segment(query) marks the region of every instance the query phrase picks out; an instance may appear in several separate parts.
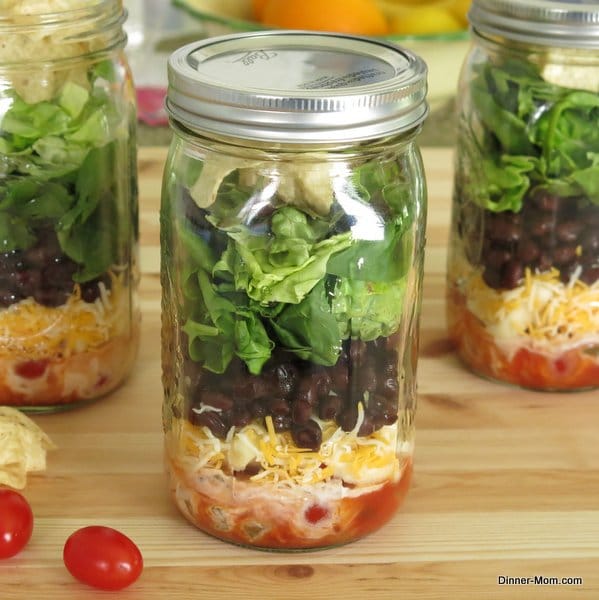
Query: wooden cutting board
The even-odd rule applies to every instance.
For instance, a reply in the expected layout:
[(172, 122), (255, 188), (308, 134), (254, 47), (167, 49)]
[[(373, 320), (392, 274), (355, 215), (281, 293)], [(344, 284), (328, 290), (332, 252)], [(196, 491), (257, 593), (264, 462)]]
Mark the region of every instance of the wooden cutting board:
[[(140, 149), (141, 242), (143, 331), (139, 360), (128, 382), (119, 391), (89, 407), (35, 419), (58, 444), (45, 473), (31, 477), (25, 492), (37, 517), (32, 541), (18, 557), (0, 563), (0, 600), (83, 600), (109, 597), (76, 583), (62, 565), (62, 547), (69, 534), (83, 525), (106, 524), (120, 529), (136, 541), (144, 554), (145, 569), (137, 584), (113, 597), (140, 600), (257, 598), (279, 600), (339, 598), (344, 600), (383, 599), (562, 599), (599, 597), (599, 392), (547, 394), (522, 391), (488, 382), (468, 373), (450, 352), (444, 326), (444, 277), (451, 190), (452, 152), (448, 149), (424, 149), (430, 200), (419, 372), (419, 401), (414, 483), (403, 508), (391, 523), (366, 539), (338, 549), (300, 554), (275, 554), (239, 548), (207, 537), (183, 520), (167, 498), (162, 458), (160, 358), (159, 198), (165, 149)], [(500, 577), (582, 577), (583, 585), (499, 585)]]

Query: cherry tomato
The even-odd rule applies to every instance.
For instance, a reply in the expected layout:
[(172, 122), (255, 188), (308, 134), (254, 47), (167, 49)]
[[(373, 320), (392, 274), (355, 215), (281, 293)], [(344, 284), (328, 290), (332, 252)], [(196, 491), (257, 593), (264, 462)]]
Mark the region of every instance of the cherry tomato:
[(104, 590), (118, 590), (126, 587), (133, 583), (140, 575), (143, 568), (143, 559), (140, 551), (132, 540), (120, 532), (109, 527), (99, 526), (88, 526), (74, 532), (66, 541), (63, 552), (63, 560), (69, 572), (78, 580), (90, 586)]
[(0, 559), (8, 558), (14, 556), (22, 550), (28, 542), (31, 536), (33, 528), (33, 515), (29, 504), (25, 498), (19, 493), (11, 489), (3, 488), (0, 491)]

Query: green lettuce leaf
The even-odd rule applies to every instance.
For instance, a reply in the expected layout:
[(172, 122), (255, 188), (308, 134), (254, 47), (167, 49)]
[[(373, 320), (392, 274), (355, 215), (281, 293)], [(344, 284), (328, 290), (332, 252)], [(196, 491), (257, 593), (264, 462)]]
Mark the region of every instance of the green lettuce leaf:
[(278, 209), (273, 215), (271, 221), (271, 233), (278, 238), (289, 240), (302, 240), (308, 243), (314, 243), (324, 238), (329, 230), (330, 225), (327, 221), (310, 217), (296, 208), (289, 206), (285, 206)]
[(367, 282), (359, 280), (339, 279), (336, 284), (332, 294), (331, 309), (338, 323), (342, 337), (371, 341), (383, 336), (389, 336), (398, 329), (401, 319), (406, 285), (404, 279), (391, 282)]
[(220, 333), (219, 329), (213, 326), (207, 325), (188, 319), (182, 329), (188, 335), (188, 351), (191, 359), (199, 363), (208, 370), (220, 374), (225, 372), (234, 355), (233, 346), (232, 341)]
[(517, 212), (521, 209), (523, 200), (531, 185), (530, 174), (538, 167), (538, 159), (533, 157), (502, 155), (497, 165), (492, 159), (486, 159), (482, 161), (485, 185), (481, 188), (471, 190), (473, 199), (477, 199), (477, 203), (490, 211), (497, 212), (508, 210)]
[(30, 105), (16, 96), (10, 109), (4, 114), (0, 126), (4, 133), (11, 135), (14, 147), (20, 149), (29, 145), (34, 141), (46, 136), (55, 136), (64, 134), (68, 131), (71, 124), (71, 118), (68, 113), (59, 106), (50, 102), (42, 102)]
[[(223, 373), (235, 356), (243, 360), (252, 374), (260, 373), (274, 346), (313, 363), (330, 366), (337, 363), (344, 339), (350, 337), (371, 340), (396, 331), (401, 317), (405, 287), (404, 279), (413, 259), (414, 242), (415, 205), (411, 183), (402, 181), (399, 165), (394, 163), (383, 169), (375, 160), (360, 167), (341, 201), (331, 204), (325, 216), (305, 212), (296, 205), (275, 205), (266, 211), (251, 190), (238, 181), (239, 173), (229, 171), (215, 188), (214, 199), (192, 223), (185, 215), (177, 226), (177, 237), (181, 244), (182, 282), (188, 319), (184, 327), (188, 337), (190, 357), (214, 372)], [(381, 239), (359, 239), (361, 234), (377, 236)]]
[[(272, 302), (280, 302), (298, 304), (326, 274), (328, 260), (333, 254), (351, 246), (352, 238), (350, 231), (315, 243), (309, 249), (309, 257), (302, 263), (298, 263), (298, 257), (293, 247), (294, 240), (276, 240), (276, 244), (265, 236), (253, 236), (246, 231), (228, 232), (234, 243), (234, 249), (238, 259), (233, 262), (233, 273), (236, 289), (244, 290), (250, 298), (265, 304)], [(286, 246), (288, 252), (282, 252)]]
[(90, 98), (90, 95), (87, 89), (75, 83), (67, 81), (62, 88), (58, 101), (58, 105), (64, 109), (72, 119), (76, 119), (83, 111)]
[(91, 75), (89, 88), (72, 82), (66, 82), (57, 97), (50, 101), (28, 104), (15, 94), (1, 120), (0, 169), (0, 220), (3, 224), (3, 238), (6, 249), (25, 249), (36, 243), (36, 226), (53, 226), (64, 253), (81, 265), (75, 280), (83, 282), (102, 274), (118, 261), (119, 251), (130, 233), (116, 203), (121, 187), (117, 179), (120, 175), (115, 169), (117, 161), (115, 133), (118, 116), (113, 101), (100, 86), (92, 85), (99, 72)]

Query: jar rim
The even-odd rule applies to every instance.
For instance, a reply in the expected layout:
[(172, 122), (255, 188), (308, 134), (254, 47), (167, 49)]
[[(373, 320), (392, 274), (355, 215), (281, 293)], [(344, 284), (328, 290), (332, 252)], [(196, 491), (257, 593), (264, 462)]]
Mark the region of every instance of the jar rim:
[(300, 141), (294, 142), (275, 142), (268, 140), (249, 140), (244, 137), (222, 134), (218, 134), (190, 129), (182, 122), (171, 118), (170, 126), (175, 136), (187, 145), (203, 148), (210, 148), (211, 152), (217, 150), (223, 154), (232, 154), (235, 148), (239, 150), (240, 155), (257, 152), (276, 156), (288, 154), (294, 157), (324, 152), (346, 157), (353, 151), (362, 156), (366, 152), (371, 151), (374, 155), (390, 148), (405, 146), (413, 142), (422, 128), (422, 123), (418, 124), (411, 129), (394, 134), (361, 140), (331, 141), (317, 143)]
[(599, 49), (599, 4), (585, 0), (573, 2), (566, 0), (473, 0), (468, 16), (474, 32), (500, 36), (518, 42), (578, 49)]
[(408, 50), (389, 42), (356, 36), (329, 33), (281, 30), (228, 35), (189, 44), (175, 51), (169, 59), (169, 88), (166, 106), (171, 118), (194, 131), (228, 134), (246, 139), (279, 143), (300, 143), (347, 142), (376, 138), (409, 130), (423, 122), (428, 112), (426, 101), (426, 65), (422, 59)]

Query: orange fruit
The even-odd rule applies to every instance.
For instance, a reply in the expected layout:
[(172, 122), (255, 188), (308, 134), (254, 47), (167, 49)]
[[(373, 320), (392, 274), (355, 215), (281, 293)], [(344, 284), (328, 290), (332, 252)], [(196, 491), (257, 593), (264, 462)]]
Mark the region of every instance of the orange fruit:
[(363, 35), (384, 35), (388, 33), (388, 25), (384, 16), (373, 0), (267, 0), (263, 13), (262, 22), (266, 25), (290, 29), (302, 29), (322, 31), (332, 31), (344, 33)]
[(254, 18), (259, 21), (262, 19), (265, 7), (268, 1), (269, 0), (252, 0), (252, 10)]

